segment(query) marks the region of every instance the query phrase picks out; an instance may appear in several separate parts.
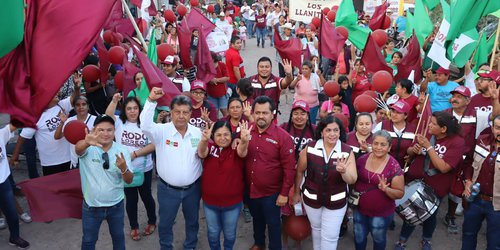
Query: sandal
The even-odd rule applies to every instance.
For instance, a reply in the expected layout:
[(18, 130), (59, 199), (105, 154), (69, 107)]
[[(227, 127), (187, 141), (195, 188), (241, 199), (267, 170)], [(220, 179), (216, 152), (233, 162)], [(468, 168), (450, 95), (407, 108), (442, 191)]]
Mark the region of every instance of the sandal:
[(131, 238), (135, 241), (139, 241), (141, 238), (139, 232), (139, 230), (137, 229), (132, 229), (130, 233)]
[(150, 235), (155, 231), (156, 227), (156, 225), (154, 224), (148, 224), (144, 231), (144, 235)]

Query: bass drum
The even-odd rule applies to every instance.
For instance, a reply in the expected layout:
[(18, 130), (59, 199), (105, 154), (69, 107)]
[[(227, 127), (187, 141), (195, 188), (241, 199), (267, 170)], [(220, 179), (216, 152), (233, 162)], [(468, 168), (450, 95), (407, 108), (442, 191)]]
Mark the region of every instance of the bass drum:
[(410, 183), (405, 186), (405, 195), (400, 199), (395, 201), (396, 205), (396, 213), (406, 222), (412, 225), (418, 225), (422, 223), (437, 211), (440, 203), (440, 199), (435, 195), (433, 189), (420, 180), (417, 180)]

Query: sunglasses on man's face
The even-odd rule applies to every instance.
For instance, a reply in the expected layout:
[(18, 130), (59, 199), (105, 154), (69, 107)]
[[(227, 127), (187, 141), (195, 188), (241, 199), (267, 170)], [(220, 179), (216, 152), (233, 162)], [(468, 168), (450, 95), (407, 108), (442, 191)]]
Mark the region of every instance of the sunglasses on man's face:
[(103, 165), (102, 165), (105, 170), (109, 169), (109, 156), (107, 152), (105, 152), (102, 154), (102, 158), (104, 161)]

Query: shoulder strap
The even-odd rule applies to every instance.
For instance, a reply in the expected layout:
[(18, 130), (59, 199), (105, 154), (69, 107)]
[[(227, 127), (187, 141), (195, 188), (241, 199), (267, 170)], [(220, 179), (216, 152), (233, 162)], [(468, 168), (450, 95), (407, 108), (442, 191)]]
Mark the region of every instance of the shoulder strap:
[[(439, 173), (439, 171), (437, 169), (433, 168), (434, 169), (429, 169), (430, 163), (430, 158), (428, 152), (427, 154), (424, 163), (424, 172), (430, 177), (435, 175)], [(436, 137), (432, 136), (430, 142), (433, 147), (435, 143), (435, 138)]]

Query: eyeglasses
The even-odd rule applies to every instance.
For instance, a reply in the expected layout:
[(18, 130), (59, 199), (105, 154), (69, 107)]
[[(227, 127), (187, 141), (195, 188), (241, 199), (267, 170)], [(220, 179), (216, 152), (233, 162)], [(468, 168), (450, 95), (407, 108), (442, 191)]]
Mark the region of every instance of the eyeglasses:
[(102, 165), (105, 170), (109, 169), (109, 156), (107, 152), (105, 152), (102, 154), (102, 158), (104, 161), (103, 165)]
[(200, 96), (205, 94), (205, 92), (201, 91), (197, 92), (190, 92), (194, 95), (196, 95)]

